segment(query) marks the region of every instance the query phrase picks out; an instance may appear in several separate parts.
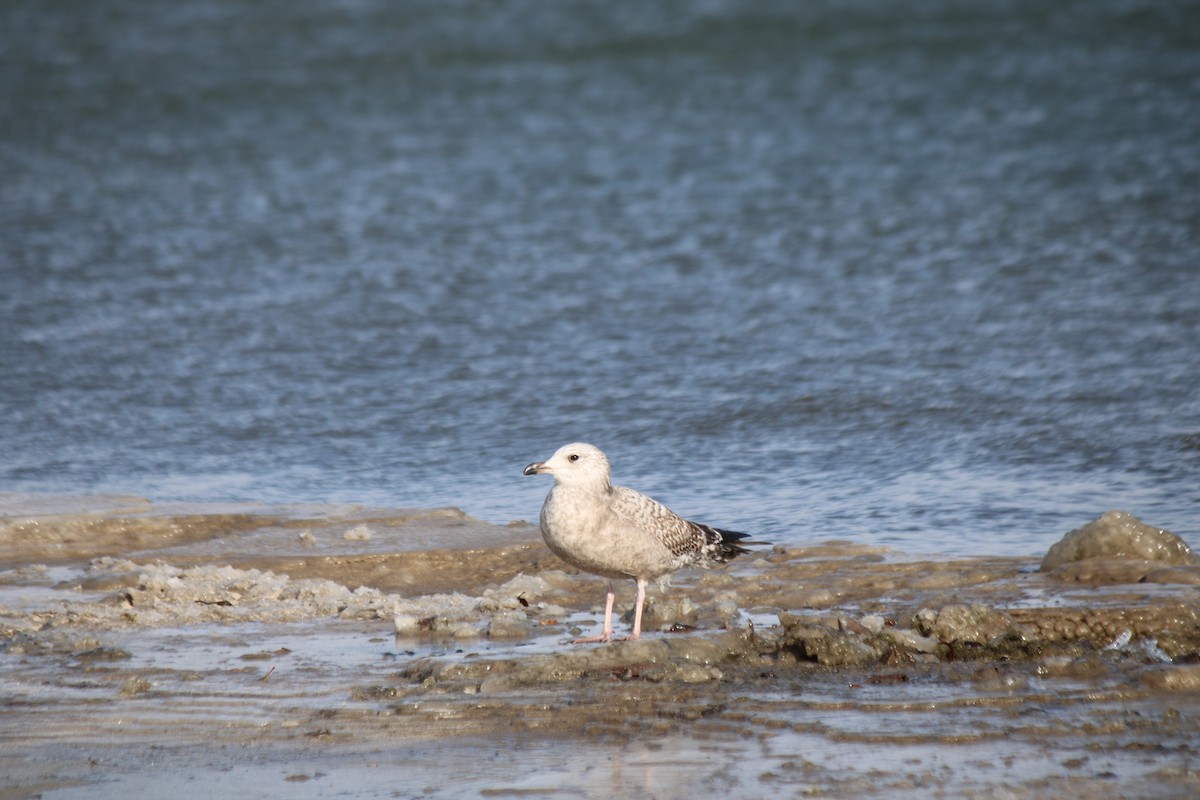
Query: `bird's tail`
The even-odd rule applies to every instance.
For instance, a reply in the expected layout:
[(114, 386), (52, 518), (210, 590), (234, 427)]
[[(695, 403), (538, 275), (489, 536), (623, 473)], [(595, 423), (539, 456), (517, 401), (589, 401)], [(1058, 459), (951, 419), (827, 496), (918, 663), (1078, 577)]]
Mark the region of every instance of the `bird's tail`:
[(707, 540), (707, 545), (706, 549), (710, 558), (715, 562), (724, 563), (738, 556), (751, 552), (746, 546), (770, 544), (766, 542), (752, 540), (750, 534), (717, 528), (697, 523), (693, 523), (705, 533)]

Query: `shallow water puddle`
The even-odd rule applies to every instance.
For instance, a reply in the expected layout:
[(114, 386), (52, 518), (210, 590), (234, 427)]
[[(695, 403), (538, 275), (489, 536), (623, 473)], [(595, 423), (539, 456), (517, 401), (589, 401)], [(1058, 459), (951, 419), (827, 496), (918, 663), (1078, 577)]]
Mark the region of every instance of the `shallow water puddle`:
[(268, 624), (251, 623), (239, 625), (217, 624), (190, 626), (186, 628), (147, 629), (118, 633), (112, 636), (114, 642), (132, 652), (131, 666), (144, 669), (194, 671), (205, 673), (231, 670), (292, 675), (299, 672), (316, 673), (332, 670), (359, 671), (370, 666), (383, 666), (387, 655), (385, 629), (380, 623), (369, 626), (339, 625), (336, 632), (330, 632), (328, 623)]
[[(352, 682), (384, 680), (401, 667), (422, 659), (457, 661), (547, 654), (571, 647), (571, 638), (561, 627), (527, 640), (500, 640), (481, 638), (458, 640), (442, 636), (395, 636), (386, 622), (350, 622), (338, 620), (283, 624), (254, 623), (193, 625), (184, 628), (138, 629), (105, 633), (105, 642), (130, 656), (121, 662), (122, 668), (169, 678), (174, 672), (185, 681), (203, 679), (206, 692), (215, 690), (223, 681), (240, 688), (260, 682), (268, 694), (287, 686), (287, 691), (324, 697), (346, 693)], [(580, 622), (591, 618), (580, 614)]]
[(16, 615), (39, 611), (49, 608), (59, 608), (69, 602), (94, 602), (102, 597), (104, 593), (81, 590), (80, 584), (85, 574), (83, 569), (73, 566), (55, 566), (33, 565), (0, 572), (0, 611), (6, 614)]
[(213, 749), (197, 753), (159, 750), (152, 762), (134, 774), (115, 774), (96, 787), (66, 787), (41, 793), (43, 798), (73, 799), (115, 795), (127, 800), (168, 797), (182, 789), (196, 796), (245, 796), (298, 799), (354, 796), (362, 798), (540, 797), (571, 798), (653, 797), (663, 799), (694, 797), (699, 790), (727, 790), (750, 779), (752, 787), (758, 782), (752, 768), (737, 766), (739, 758), (762, 750), (757, 744), (737, 742), (725, 744), (698, 743), (685, 736), (670, 736), (657, 741), (614, 744), (551, 740), (501, 741), (472, 739), (458, 741), (452, 749), (438, 743), (382, 747), (368, 754), (339, 752), (337, 746), (323, 749), (318, 769), (306, 752), (243, 751), (237, 755)]
[(1156, 771), (1173, 765), (1187, 767), (1189, 758), (1180, 755), (1170, 759), (1148, 757), (1145, 752), (1116, 750), (1098, 751), (1085, 741), (1062, 742), (1026, 741), (1007, 736), (1000, 743), (990, 736), (982, 741), (949, 742), (931, 741), (832, 740), (825, 734), (788, 731), (771, 737), (766, 745), (767, 760), (775, 763), (768, 780), (785, 785), (833, 782), (848, 791), (895, 796), (922, 796), (922, 792), (938, 788), (954, 792), (979, 791), (985, 795), (997, 786), (1030, 787), (1065, 776), (1096, 781), (1114, 788), (1142, 779)]

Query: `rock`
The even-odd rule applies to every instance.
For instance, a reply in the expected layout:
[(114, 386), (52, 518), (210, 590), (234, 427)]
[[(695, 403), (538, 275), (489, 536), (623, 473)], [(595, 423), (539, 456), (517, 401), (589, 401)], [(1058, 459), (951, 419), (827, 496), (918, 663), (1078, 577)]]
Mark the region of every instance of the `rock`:
[(451, 636), (456, 639), (469, 639), (476, 638), (482, 635), (483, 631), (482, 627), (477, 623), (469, 621), (455, 621), (442, 624), (442, 620), (438, 620), (435, 624), (435, 628), (440, 631), (444, 630)]
[(1047, 677), (1058, 678), (1066, 678), (1078, 680), (1093, 680), (1107, 676), (1111, 669), (1095, 652), (1080, 656), (1058, 655), (1043, 659), (1036, 669), (1037, 674)]
[(544, 603), (536, 605), (536, 613), (545, 620), (565, 618), (569, 612), (565, 607), (553, 604)]
[(995, 665), (990, 665), (976, 670), (972, 677), (973, 681), (980, 690), (997, 692), (1002, 691), (1015, 692), (1024, 691), (1028, 686), (1028, 679), (1026, 675), (1012, 671), (1005, 666)]
[(127, 650), (120, 648), (108, 646), (100, 646), (85, 650), (75, 654), (76, 658), (84, 662), (108, 661), (127, 660), (132, 658), (132, 654)]
[(879, 663), (890, 648), (889, 644), (879, 637), (867, 637), (800, 622), (794, 622), (787, 626), (780, 640), (781, 648), (792, 651), (799, 658), (815, 661), (829, 667), (867, 666)]
[(133, 697), (149, 691), (153, 688), (153, 684), (146, 680), (140, 677), (130, 677), (122, 686), (120, 693), (122, 697)]
[(1167, 567), (1156, 567), (1148, 571), (1143, 580), (1148, 583), (1175, 584), (1200, 585), (1200, 566), (1169, 566)]
[(1098, 585), (1140, 583), (1145, 581), (1146, 577), (1153, 567), (1152, 562), (1142, 559), (1115, 559), (1102, 557), (1085, 559), (1064, 564), (1052, 570), (1050, 574), (1054, 578), (1062, 581)]
[(746, 637), (739, 632), (729, 632), (711, 637), (688, 636), (666, 639), (670, 661), (708, 666), (721, 663), (729, 659), (746, 654)]
[(700, 683), (722, 679), (722, 674), (720, 670), (714, 667), (691, 664), (679, 665), (675, 672), (675, 678), (682, 683)]
[(913, 615), (911, 623), (913, 628), (922, 634), (927, 636), (932, 630), (933, 626), (936, 621), (938, 612), (929, 608), (921, 608)]
[(1200, 692), (1200, 665), (1194, 664), (1176, 665), (1150, 670), (1143, 675), (1142, 682), (1150, 688), (1168, 691), (1181, 692)]
[(480, 611), (489, 612), (500, 610), (514, 610), (526, 608), (531, 604), (537, 603), (551, 588), (548, 582), (541, 577), (519, 574), (502, 585), (485, 591), (478, 607)]
[(1058, 580), (1096, 585), (1142, 583), (1200, 585), (1200, 566), (1184, 565), (1163, 566), (1158, 562), (1141, 559), (1116, 559), (1103, 557), (1085, 559), (1058, 567), (1050, 572), (1050, 576)]
[(894, 641), (900, 647), (910, 651), (932, 654), (936, 654), (941, 643), (937, 638), (924, 636), (910, 629), (885, 628), (883, 634)]
[(1111, 510), (1080, 528), (1071, 531), (1049, 549), (1040, 566), (1040, 571), (1049, 572), (1070, 563), (1093, 558), (1124, 559), (1137, 559), (1173, 565), (1200, 565), (1200, 557), (1193, 553), (1186, 543), (1173, 533), (1147, 525), (1128, 513), (1116, 510)]
[(428, 630), (428, 624), (423, 629), (421, 619), (413, 615), (407, 614), (396, 614), (393, 619), (395, 631), (398, 635), (406, 636), (415, 635), (423, 630)]
[(649, 629), (657, 629), (676, 624), (691, 624), (695, 622), (699, 608), (689, 598), (683, 595), (656, 598), (646, 603), (644, 610), (643, 627)]
[(1007, 633), (1015, 627), (1015, 622), (1009, 615), (982, 604), (948, 605), (941, 609), (936, 618), (923, 632), (936, 636), (941, 641), (949, 644), (960, 643), (986, 644), (998, 637)]
[(859, 621), (849, 617), (839, 617), (837, 621), (839, 630), (860, 635), (870, 635), (879, 631), (873, 631)]
[(373, 536), (373, 532), (369, 526), (365, 524), (360, 524), (343, 532), (343, 539), (350, 541), (369, 541)]
[(1131, 639), (1155, 639), (1160, 647), (1172, 658), (1187, 657), (1194, 653), (1200, 656), (1200, 609), (1190, 603), (1172, 603), (1136, 608), (1070, 607), (1031, 609), (1013, 609), (1010, 613), (1021, 628), (1029, 631), (1034, 638), (1049, 642), (1074, 642), (1086, 639), (1097, 647), (1107, 647), (1127, 632)]
[(793, 608), (821, 609), (833, 607), (841, 601), (843, 593), (826, 588), (818, 588), (798, 592), (789, 599), (788, 605)]
[(740, 610), (735, 599), (719, 599), (713, 606), (712, 610), (716, 617), (727, 624), (740, 618)]
[(487, 636), (494, 639), (512, 639), (527, 638), (533, 634), (534, 629), (524, 613), (517, 612), (497, 613), (487, 625)]

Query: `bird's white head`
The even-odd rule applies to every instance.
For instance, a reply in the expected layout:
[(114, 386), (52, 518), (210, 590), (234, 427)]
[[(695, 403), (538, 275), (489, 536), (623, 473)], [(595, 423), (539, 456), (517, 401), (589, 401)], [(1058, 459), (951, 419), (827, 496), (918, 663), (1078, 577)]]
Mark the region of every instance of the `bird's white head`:
[(556, 483), (564, 485), (590, 487), (605, 489), (610, 485), (610, 467), (607, 457), (598, 447), (584, 443), (572, 443), (559, 448), (548, 461), (531, 463), (524, 470), (523, 475), (550, 474), (554, 476)]

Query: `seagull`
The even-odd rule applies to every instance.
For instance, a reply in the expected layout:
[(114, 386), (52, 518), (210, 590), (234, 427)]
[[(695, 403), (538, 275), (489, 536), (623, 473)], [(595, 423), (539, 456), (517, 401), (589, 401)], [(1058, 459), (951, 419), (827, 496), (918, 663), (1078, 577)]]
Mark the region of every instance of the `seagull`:
[(599, 448), (587, 443), (572, 443), (559, 448), (549, 460), (528, 464), (523, 475), (551, 474), (555, 481), (540, 511), (540, 528), (548, 549), (576, 568), (608, 578), (603, 634), (596, 637), (577, 639), (574, 643), (609, 642), (613, 637), (612, 614), (615, 597), (612, 580), (629, 579), (636, 581), (637, 595), (632, 633), (626, 639), (639, 639), (646, 588), (651, 580), (661, 579), (685, 566), (710, 567), (750, 551), (740, 545), (761, 543), (746, 541), (748, 535), (685, 520), (657, 501), (634, 490), (611, 484), (609, 460)]

